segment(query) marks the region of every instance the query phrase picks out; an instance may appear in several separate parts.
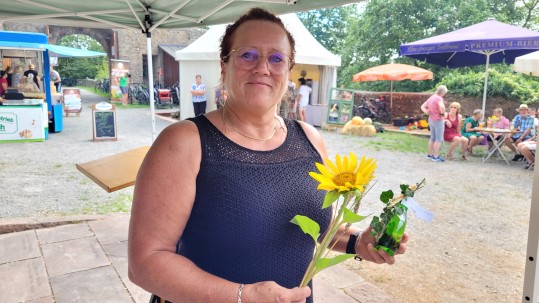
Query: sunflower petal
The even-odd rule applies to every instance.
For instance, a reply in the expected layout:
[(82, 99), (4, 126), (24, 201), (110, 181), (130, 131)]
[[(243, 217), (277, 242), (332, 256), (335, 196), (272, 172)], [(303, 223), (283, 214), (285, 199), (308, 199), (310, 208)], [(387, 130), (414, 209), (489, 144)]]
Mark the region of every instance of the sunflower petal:
[(326, 166), (333, 174), (337, 174), (339, 171), (337, 167), (330, 159), (326, 159)]
[(317, 168), (320, 172), (323, 175), (327, 178), (331, 179), (333, 178), (335, 174), (330, 171), (323, 165), (319, 163), (316, 163), (316, 166)]
[(350, 155), (349, 171), (354, 172), (356, 171), (357, 165), (357, 158), (354, 153), (351, 152)]

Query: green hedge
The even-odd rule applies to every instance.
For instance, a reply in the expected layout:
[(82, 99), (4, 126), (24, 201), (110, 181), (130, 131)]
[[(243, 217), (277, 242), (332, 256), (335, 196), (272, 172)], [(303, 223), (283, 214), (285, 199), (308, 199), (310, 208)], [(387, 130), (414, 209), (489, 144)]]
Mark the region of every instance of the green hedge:
[[(494, 68), (489, 68), (489, 73), (487, 95), (488, 97), (499, 96), (512, 100), (517, 100), (522, 103), (530, 103), (539, 102), (539, 82), (537, 78), (512, 72), (507, 68), (502, 67), (498, 69)], [(484, 88), (484, 72), (470, 71), (464, 72), (461, 70), (454, 70), (447, 74), (438, 84), (446, 85), (452, 94), (458, 94), (463, 96), (482, 97)]]

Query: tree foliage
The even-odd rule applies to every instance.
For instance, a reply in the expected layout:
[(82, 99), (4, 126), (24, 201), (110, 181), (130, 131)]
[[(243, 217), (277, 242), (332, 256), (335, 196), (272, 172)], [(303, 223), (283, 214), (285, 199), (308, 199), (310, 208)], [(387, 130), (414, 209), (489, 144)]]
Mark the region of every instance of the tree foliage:
[[(98, 74), (101, 77), (108, 78), (108, 62), (107, 57), (83, 58), (59, 58), (58, 62), (58, 66), (56, 69), (60, 74), (62, 78), (81, 79), (89, 78), (92, 79), (97, 78)], [(88, 36), (75, 34), (62, 37), (57, 44), (61, 45), (86, 50), (104, 52), (103, 47), (94, 39)]]
[[(534, 29), (539, 28), (539, 0), (519, 0), (515, 1), (501, 0), (390, 0), (383, 1), (370, 0), (360, 4), (331, 9), (333, 14), (327, 14), (311, 12), (309, 16), (341, 16), (338, 23), (347, 27), (330, 27), (323, 32), (319, 29), (324, 22), (315, 23), (304, 15), (298, 14), (306, 26), (323, 45), (335, 45), (339, 47), (329, 49), (342, 57), (342, 64), (338, 71), (338, 85), (344, 84), (346, 87), (376, 91), (389, 90), (389, 81), (381, 81), (352, 83), (352, 75), (371, 67), (392, 62), (416, 65), (433, 71), (436, 78), (431, 81), (403, 81), (394, 83), (394, 91), (423, 91), (430, 90), (442, 80), (447, 81), (451, 76), (470, 73), (470, 79), (479, 74), (484, 75), (484, 66), (468, 67), (450, 70), (442, 67), (421, 62), (405, 57), (399, 57), (399, 45), (445, 33), (481, 22), (491, 18), (503, 22)], [(491, 65), (491, 69), (495, 70), (499, 69), (511, 73), (508, 69), (497, 65)], [(344, 37), (343, 41), (335, 43), (333, 37)], [(331, 36), (331, 43), (325, 41), (326, 34)], [(478, 93), (483, 93), (481, 87)]]
[(337, 52), (347, 34), (347, 29), (349, 28), (350, 22), (357, 18), (357, 11), (355, 6), (342, 6), (340, 7), (336, 7), (297, 13), (297, 15), (304, 24), (309, 30), (312, 35), (325, 47), (332, 52)]

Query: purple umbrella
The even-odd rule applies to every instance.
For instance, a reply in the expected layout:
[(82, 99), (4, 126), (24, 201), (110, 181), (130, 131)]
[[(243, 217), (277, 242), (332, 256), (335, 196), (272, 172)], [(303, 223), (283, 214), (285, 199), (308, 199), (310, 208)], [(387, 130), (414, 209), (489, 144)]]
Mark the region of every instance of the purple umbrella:
[(482, 109), (485, 114), (486, 95), (488, 82), (488, 71), (489, 63), (499, 63), (504, 62), (509, 64), (514, 62), (516, 57), (539, 50), (539, 33), (531, 30), (489, 19), (489, 20), (451, 32), (417, 41), (400, 45), (400, 55), (451, 68), (486, 64), (485, 79)]

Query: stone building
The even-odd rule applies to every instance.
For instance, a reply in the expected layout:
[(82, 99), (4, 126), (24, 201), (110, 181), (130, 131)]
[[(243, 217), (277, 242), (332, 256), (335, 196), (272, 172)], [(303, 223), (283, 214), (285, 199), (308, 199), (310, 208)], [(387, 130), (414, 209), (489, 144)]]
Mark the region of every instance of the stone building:
[[(59, 39), (66, 35), (79, 34), (90, 36), (99, 42), (107, 54), (109, 59), (117, 59), (129, 61), (130, 70), (132, 75), (131, 82), (148, 82), (147, 59), (147, 50), (146, 35), (139, 30), (115, 29), (99, 29), (76, 27), (50, 26), (39, 24), (17, 23), (0, 22), (0, 30), (43, 33), (49, 36), (49, 43), (56, 44)], [(186, 29), (157, 29), (152, 32), (152, 42), (153, 66), (154, 80), (159, 82), (162, 85), (171, 86), (174, 82), (179, 80), (179, 65), (174, 58), (174, 51), (181, 49), (188, 45), (200, 37), (207, 30), (200, 28), (188, 28)]]

